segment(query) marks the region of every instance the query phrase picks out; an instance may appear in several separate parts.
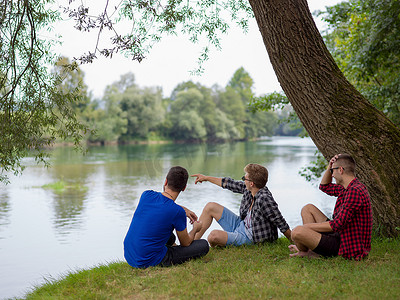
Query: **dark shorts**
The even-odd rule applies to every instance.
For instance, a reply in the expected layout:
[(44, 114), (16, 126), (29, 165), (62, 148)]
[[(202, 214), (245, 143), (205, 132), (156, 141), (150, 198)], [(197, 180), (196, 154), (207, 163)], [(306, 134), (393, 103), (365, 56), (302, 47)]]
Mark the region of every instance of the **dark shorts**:
[(338, 254), (339, 249), (340, 245), (340, 234), (336, 232), (332, 233), (321, 233), (321, 239), (319, 243), (315, 249), (313, 251), (318, 254), (322, 256), (327, 257), (337, 256)]
[(173, 265), (181, 264), (191, 259), (199, 258), (207, 254), (209, 250), (209, 245), (207, 240), (202, 239), (198, 240), (194, 240), (190, 245), (186, 247), (180, 246), (173, 246), (174, 242), (175, 242), (176, 238), (174, 234), (172, 234), (169, 239), (166, 245), (167, 247), (167, 252), (165, 256), (159, 265), (163, 267), (167, 267)]

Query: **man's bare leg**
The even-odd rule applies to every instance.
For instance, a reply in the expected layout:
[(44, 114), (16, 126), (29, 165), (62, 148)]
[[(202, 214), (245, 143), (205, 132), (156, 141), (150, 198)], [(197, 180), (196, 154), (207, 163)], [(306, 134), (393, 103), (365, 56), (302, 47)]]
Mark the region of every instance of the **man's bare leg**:
[(321, 234), (313, 230), (307, 228), (303, 226), (299, 226), (294, 228), (292, 232), (292, 239), (295, 243), (295, 245), (290, 245), (289, 248), (294, 253), (290, 254), (290, 257), (296, 257), (294, 256), (305, 257), (318, 257), (320, 256), (311, 250), (316, 248), (319, 243), (321, 239)]
[(224, 206), (214, 202), (209, 202), (205, 206), (199, 219), (202, 223), (202, 229), (198, 232), (197, 232), (195, 236), (195, 240), (196, 240), (200, 239), (208, 228), (210, 227), (213, 220), (214, 219), (218, 221), (221, 217), (223, 212)]
[(328, 219), (326, 215), (321, 212), (317, 207), (311, 204), (307, 204), (302, 208), (301, 213), (303, 224), (315, 223), (319, 223), (324, 222)]
[(226, 231), (220, 230), (212, 230), (208, 237), (208, 242), (210, 243), (211, 247), (222, 246), (226, 246), (228, 235)]

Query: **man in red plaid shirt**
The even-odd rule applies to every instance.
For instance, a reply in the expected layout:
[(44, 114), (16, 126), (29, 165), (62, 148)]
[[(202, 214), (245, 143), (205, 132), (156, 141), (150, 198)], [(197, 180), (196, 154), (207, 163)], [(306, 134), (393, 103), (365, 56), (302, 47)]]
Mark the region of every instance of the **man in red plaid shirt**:
[[(355, 176), (355, 161), (349, 154), (340, 154), (334, 156), (330, 161), (321, 181), (320, 189), (328, 195), (338, 197), (334, 209), (333, 219), (331, 220), (316, 207), (311, 204), (306, 205), (301, 212), (303, 225), (293, 229), (291, 237), (295, 244), (288, 247), (294, 252), (291, 256), (307, 256), (311, 257), (322, 256), (326, 257), (339, 255), (345, 258), (359, 260), (367, 256), (371, 248), (372, 215), (369, 194), (366, 188)], [(336, 179), (336, 184), (332, 184), (332, 177)]]

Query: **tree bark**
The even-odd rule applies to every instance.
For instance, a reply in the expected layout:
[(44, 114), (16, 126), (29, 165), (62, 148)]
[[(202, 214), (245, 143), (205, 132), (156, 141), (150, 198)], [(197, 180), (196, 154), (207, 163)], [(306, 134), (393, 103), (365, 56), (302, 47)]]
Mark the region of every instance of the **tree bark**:
[(370, 104), (345, 78), (327, 49), (312, 17), (306, 0), (250, 0), (251, 5), (272, 64), (281, 86), (305, 128), (318, 148), (327, 160), (337, 153), (348, 153), (355, 158), (357, 165), (357, 176), (368, 188), (371, 198), (375, 229), (387, 236), (399, 235), (400, 216), (400, 130), (387, 118)]

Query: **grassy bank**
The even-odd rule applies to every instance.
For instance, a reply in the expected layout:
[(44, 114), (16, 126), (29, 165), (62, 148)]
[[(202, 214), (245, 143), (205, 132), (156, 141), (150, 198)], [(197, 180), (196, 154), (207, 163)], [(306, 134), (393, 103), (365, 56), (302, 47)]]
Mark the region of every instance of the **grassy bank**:
[(373, 250), (367, 259), (360, 262), (345, 260), (339, 257), (327, 259), (288, 258), (287, 239), (280, 239), (275, 244), (244, 246), (237, 248), (211, 249), (209, 254), (200, 260), (191, 261), (185, 264), (168, 268), (155, 267), (142, 270), (134, 269), (124, 262), (118, 262), (67, 275), (59, 281), (51, 282), (34, 290), (24, 299), (167, 299), (171, 298), (182, 299), (286, 299), (290, 298), (307, 299), (400, 299), (400, 239), (373, 240)]

